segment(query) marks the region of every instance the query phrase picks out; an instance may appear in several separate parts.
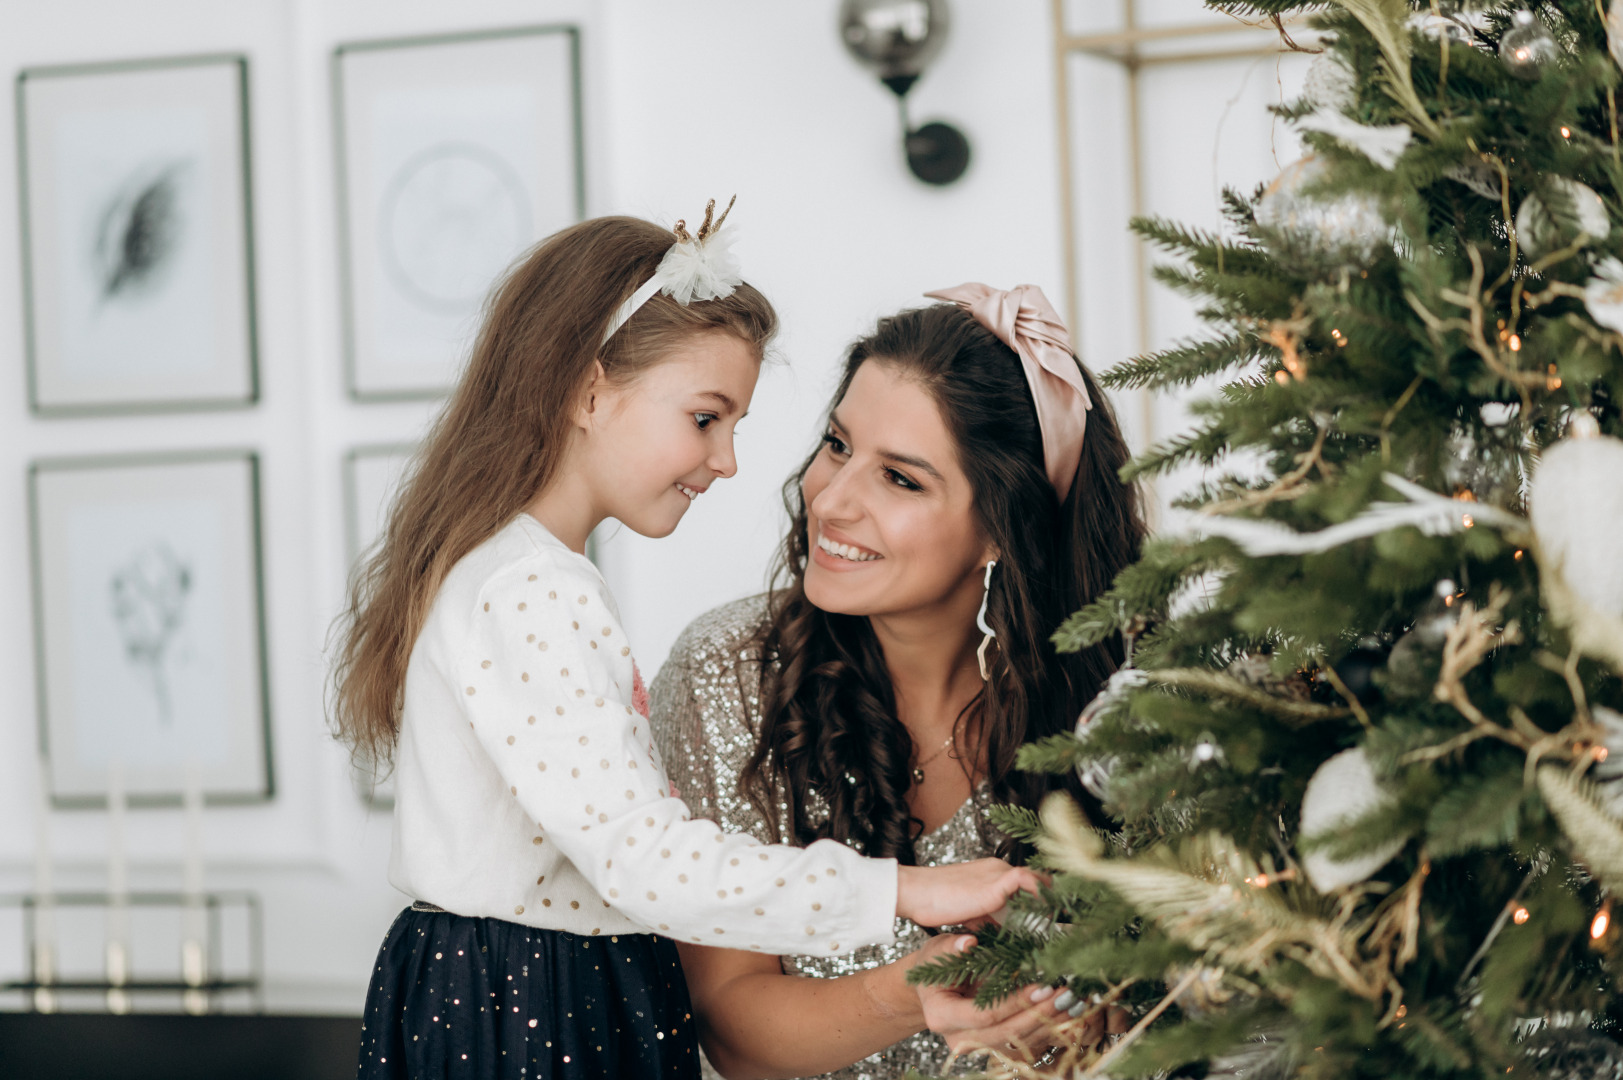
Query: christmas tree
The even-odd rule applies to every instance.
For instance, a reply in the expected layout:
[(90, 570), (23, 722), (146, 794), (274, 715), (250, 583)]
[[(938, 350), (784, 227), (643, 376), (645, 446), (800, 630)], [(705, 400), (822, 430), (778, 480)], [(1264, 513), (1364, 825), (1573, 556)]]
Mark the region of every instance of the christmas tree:
[(1111, 370), (1107, 387), (1165, 389), (1223, 376), (1190, 432), (1149, 450), (1127, 469), (1132, 479), (1199, 462), (1213, 478), (1180, 502), (1192, 524), (1153, 541), (1110, 591), (1055, 633), (1062, 651), (1124, 634), (1132, 659), (1068, 735), (1025, 748), (1023, 767), (1081, 773), (1112, 819), (1091, 823), (1062, 795), (1035, 814), (1004, 808), (998, 823), (1035, 843), (1054, 882), (969, 953), (919, 971), (918, 979), (976, 985), (986, 1001), (1034, 980), (1063, 980), (1084, 999), (1129, 1009), (1135, 1027), (1119, 1042), (1071, 1049), (1035, 1070), (1000, 1050), (989, 1067), (1006, 1075), (1329, 1077), (1623, 1077), (1623, 936), (1612, 922), (1611, 892), (1623, 888), (1623, 425), (1623, 155), (1619, 135), (1623, 0), (1544, 0), (1529, 7), (1387, 0), (1211, 0), (1211, 8), (1252, 18), (1310, 13), (1322, 44), (1302, 99), (1281, 108), (1312, 152), (1253, 195), (1227, 193), (1225, 227), (1215, 234), (1149, 219), (1133, 227), (1172, 258), (1158, 279), (1200, 300), (1210, 334)]

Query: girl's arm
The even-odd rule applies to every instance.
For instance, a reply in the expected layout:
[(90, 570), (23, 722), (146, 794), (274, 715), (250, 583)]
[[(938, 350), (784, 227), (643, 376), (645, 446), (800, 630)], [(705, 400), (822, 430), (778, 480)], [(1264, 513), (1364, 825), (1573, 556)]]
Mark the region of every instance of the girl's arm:
[(644, 925), (681, 940), (781, 952), (842, 954), (866, 943), (890, 941), (899, 880), (895, 860), (862, 859), (842, 844), (822, 843), (803, 849), (763, 845), (751, 837), (723, 833), (713, 822), (692, 819), (685, 804), (670, 796), (646, 720), (633, 709), (628, 640), (595, 574), (540, 552), (491, 577), (475, 600), (470, 631), (453, 673), (474, 734), (518, 804), (538, 826), (535, 842), (562, 852), (605, 901)]
[(1034, 888), (1035, 878), (992, 860), (934, 869), (899, 867), (894, 859), (864, 859), (843, 844), (825, 839), (804, 848), (762, 844), (750, 836), (724, 833), (712, 821), (694, 820), (681, 800), (670, 796), (654, 750), (648, 721), (633, 710), (628, 664), (608, 660), (630, 655), (625, 635), (594, 577), (540, 554), (492, 577), (475, 602), (470, 631), (451, 672), (475, 735), (509, 791), (538, 827), (535, 844), (554, 844), (604, 899), (631, 918), (679, 940), (781, 953), (845, 954), (864, 944), (891, 942), (896, 913), (930, 926), (962, 922), (996, 909), (1016, 887)]

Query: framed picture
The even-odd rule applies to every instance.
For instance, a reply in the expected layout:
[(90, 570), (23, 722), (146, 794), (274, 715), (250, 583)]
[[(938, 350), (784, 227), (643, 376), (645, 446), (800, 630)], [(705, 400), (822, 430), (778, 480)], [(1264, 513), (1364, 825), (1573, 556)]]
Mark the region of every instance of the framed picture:
[(348, 382), (358, 401), (438, 396), (449, 388), (475, 332), (484, 300), (501, 273), (535, 242), (583, 217), (578, 31), (572, 27), (553, 26), (342, 45), (335, 51), (334, 72)]
[(42, 416), (251, 406), (258, 398), (251, 216), (246, 60), (238, 55), (25, 69), (16, 78), (28, 381), (31, 408)]
[(53, 800), (59, 806), (104, 806), (109, 767), (120, 764), (132, 804), (178, 804), (189, 769), (198, 769), (209, 802), (263, 801), (272, 795), (257, 458), (249, 451), (37, 461), (30, 472), (38, 707)]

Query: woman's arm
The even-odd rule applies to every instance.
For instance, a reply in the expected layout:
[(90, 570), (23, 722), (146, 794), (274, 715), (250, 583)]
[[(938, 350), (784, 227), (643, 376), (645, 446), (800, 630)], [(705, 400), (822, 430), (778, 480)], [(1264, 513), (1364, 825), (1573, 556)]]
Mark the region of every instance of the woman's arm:
[(841, 1068), (925, 1029), (925, 1020), (918, 993), (905, 982), (906, 969), (954, 940), (945, 935), (909, 957), (885, 966), (835, 978), (812, 978), (784, 975), (777, 956), (678, 943), (704, 1050), (715, 1068), (728, 1080), (762, 1080), (816, 1075)]
[(950, 1049), (960, 1051), (1015, 1042), (1039, 1052), (1050, 1044), (1046, 1036), (1063, 1018), (1055, 1003), (1072, 1004), (1048, 987), (1025, 987), (989, 1010), (976, 1009), (970, 993), (941, 988), (909, 986), (905, 978), (910, 967), (974, 945), (973, 936), (939, 935), (907, 957), (884, 966), (837, 978), (811, 978), (784, 975), (778, 957), (678, 943), (704, 1049), (712, 1064), (728, 1080), (768, 1080), (816, 1075), (842, 1068), (928, 1028), (946, 1037)]

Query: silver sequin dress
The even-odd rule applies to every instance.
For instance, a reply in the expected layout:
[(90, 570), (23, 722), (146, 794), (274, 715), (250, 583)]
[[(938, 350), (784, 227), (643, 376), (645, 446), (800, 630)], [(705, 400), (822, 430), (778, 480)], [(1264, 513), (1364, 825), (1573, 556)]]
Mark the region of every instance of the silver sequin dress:
[[(786, 831), (773, 832), (739, 789), (739, 775), (754, 750), (760, 715), (758, 650), (754, 644), (766, 616), (764, 595), (722, 606), (695, 620), (681, 635), (651, 687), (651, 724), (666, 770), (695, 815), (712, 819), (729, 832), (744, 832), (770, 843), (793, 843)], [(985, 816), (990, 797), (983, 784), (949, 821), (915, 841), (919, 865), (941, 865), (993, 855), (999, 838)], [(944, 1073), (949, 1055), (944, 1039), (925, 1031), (827, 1075), (822, 1080), (895, 1080), (913, 1068), (929, 1076), (976, 1072), (967, 1061)], [(843, 956), (785, 956), (780, 959), (785, 974), (829, 979), (879, 967), (907, 956), (929, 940), (925, 931), (907, 919), (897, 918), (894, 945), (863, 947)], [(814, 821), (827, 810), (812, 793), (807, 810)], [(788, 821), (787, 803), (781, 794), (777, 800), (779, 821)], [(705, 1077), (720, 1080), (706, 1061)]]

